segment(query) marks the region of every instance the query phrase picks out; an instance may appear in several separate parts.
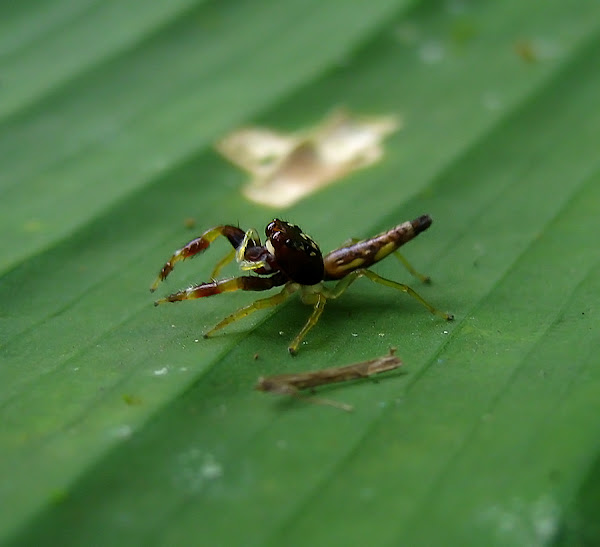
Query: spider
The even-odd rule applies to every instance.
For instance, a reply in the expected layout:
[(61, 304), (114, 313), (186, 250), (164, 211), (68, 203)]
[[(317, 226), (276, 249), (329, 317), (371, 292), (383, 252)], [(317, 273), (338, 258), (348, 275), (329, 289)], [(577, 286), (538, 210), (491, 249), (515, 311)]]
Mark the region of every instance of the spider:
[[(409, 241), (428, 228), (432, 222), (430, 216), (424, 215), (414, 220), (405, 222), (391, 229), (366, 240), (350, 240), (341, 247), (323, 256), (317, 244), (297, 226), (276, 218), (265, 228), (266, 242), (262, 246), (258, 232), (254, 228), (246, 231), (231, 225), (223, 225), (212, 228), (174, 253), (161, 270), (150, 290), (154, 291), (173, 269), (176, 263), (205, 251), (219, 235), (227, 238), (233, 249), (216, 264), (211, 276), (212, 280), (174, 293), (156, 301), (155, 305), (210, 296), (231, 291), (261, 291), (283, 286), (280, 292), (241, 308), (225, 318), (204, 334), (205, 339), (222, 328), (259, 310), (275, 306), (283, 302), (294, 292), (300, 291), (302, 302), (312, 306), (313, 310), (306, 323), (287, 348), (293, 356), (308, 332), (318, 322), (327, 300), (338, 298), (354, 281), (363, 276), (375, 282), (404, 292), (417, 300), (432, 313), (446, 320), (452, 320), (454, 316), (436, 309), (409, 286), (382, 277), (367, 268), (394, 252), (410, 273), (424, 282), (429, 282), (429, 278), (418, 273), (397, 250), (400, 246)], [(216, 280), (221, 269), (235, 258), (241, 270), (256, 274)], [(327, 287), (323, 284), (328, 281), (338, 281), (333, 287)]]

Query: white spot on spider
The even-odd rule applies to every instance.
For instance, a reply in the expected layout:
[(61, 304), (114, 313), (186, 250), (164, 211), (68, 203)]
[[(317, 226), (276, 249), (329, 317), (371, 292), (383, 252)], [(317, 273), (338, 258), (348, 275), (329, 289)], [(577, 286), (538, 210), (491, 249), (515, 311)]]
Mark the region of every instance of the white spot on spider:
[(270, 240), (271, 239), (268, 239), (265, 244), (265, 246), (267, 250), (270, 254), (274, 256), (275, 254), (275, 250)]
[(153, 374), (156, 376), (163, 376), (167, 374), (168, 373), (168, 369), (167, 367), (163, 367), (163, 368), (155, 370), (154, 370)]

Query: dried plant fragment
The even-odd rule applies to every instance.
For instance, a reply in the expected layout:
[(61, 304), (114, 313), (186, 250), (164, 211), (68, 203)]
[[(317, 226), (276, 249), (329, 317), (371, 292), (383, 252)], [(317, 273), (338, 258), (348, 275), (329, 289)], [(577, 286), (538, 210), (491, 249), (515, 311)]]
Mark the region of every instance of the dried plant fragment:
[(358, 169), (367, 167), (378, 161), (383, 155), (382, 140), (401, 126), (399, 119), (393, 116), (369, 117), (355, 116), (344, 110), (337, 110), (316, 127), (286, 135), (264, 128), (242, 128), (231, 133), (217, 143), (217, 150), (230, 161), (251, 175), (251, 180), (243, 189), (244, 196), (253, 201), (275, 207), (288, 207), (304, 197)]
[(390, 348), (390, 354), (372, 360), (339, 367), (335, 367), (301, 373), (284, 374), (266, 377), (260, 377), (255, 387), (256, 390), (297, 397), (312, 403), (332, 406), (348, 412), (352, 411), (353, 407), (347, 404), (327, 399), (306, 397), (300, 391), (304, 389), (308, 389), (323, 385), (363, 378), (395, 369), (402, 365), (402, 361), (395, 355), (396, 348)]

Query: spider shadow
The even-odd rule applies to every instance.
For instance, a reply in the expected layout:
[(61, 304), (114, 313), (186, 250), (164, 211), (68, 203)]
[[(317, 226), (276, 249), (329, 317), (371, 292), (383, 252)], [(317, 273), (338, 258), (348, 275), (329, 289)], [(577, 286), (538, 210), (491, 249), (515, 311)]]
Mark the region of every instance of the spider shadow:
[[(382, 314), (388, 314), (401, 312), (409, 322), (413, 316), (423, 315), (427, 317), (428, 311), (419, 309), (419, 304), (413, 305), (409, 297), (407, 307), (402, 306), (402, 297), (399, 303), (382, 295), (375, 296), (356, 294), (349, 295), (338, 299), (329, 299), (318, 322), (313, 328), (309, 336), (313, 336), (318, 332), (319, 328), (328, 325), (331, 329), (340, 324), (347, 328), (353, 328), (347, 324), (349, 319), (356, 321), (355, 330), (365, 324), (374, 326), (380, 319)], [(312, 311), (312, 306), (304, 304), (298, 296), (294, 295), (286, 302), (279, 306), (269, 315), (262, 322), (269, 337), (273, 335), (271, 331), (278, 332), (282, 331), (291, 337), (301, 329), (309, 318)], [(286, 308), (285, 314), (279, 312)]]

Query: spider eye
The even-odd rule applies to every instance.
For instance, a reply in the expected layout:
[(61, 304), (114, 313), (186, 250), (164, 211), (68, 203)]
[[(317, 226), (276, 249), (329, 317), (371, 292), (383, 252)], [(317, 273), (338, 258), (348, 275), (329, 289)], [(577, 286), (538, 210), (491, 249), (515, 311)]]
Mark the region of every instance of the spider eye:
[(269, 223), (265, 229), (265, 235), (269, 238), (272, 236), (275, 231), (277, 231), (277, 224), (283, 222), (277, 219), (275, 219)]

